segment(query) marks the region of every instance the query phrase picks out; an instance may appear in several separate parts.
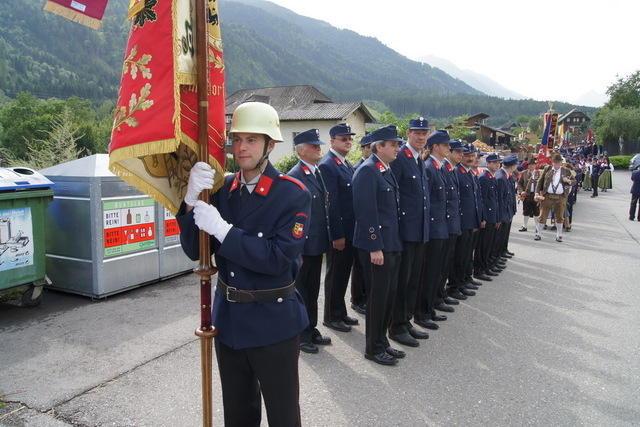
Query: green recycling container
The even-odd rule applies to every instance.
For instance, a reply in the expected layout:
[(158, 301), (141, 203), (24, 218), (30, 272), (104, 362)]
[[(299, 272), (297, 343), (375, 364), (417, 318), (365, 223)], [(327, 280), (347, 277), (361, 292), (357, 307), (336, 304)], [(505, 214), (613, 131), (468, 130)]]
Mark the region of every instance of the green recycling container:
[(33, 170), (26, 168), (0, 168), (0, 291), (27, 284), (42, 285), (45, 279), (45, 211), (53, 196), (52, 188), (53, 183)]

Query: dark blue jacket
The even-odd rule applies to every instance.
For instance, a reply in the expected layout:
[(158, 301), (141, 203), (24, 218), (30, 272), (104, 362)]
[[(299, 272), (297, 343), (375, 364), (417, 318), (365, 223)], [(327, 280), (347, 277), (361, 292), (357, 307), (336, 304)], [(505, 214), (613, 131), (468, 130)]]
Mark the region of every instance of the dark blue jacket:
[(329, 210), (328, 195), (324, 187), (322, 177), (318, 179), (313, 175), (309, 167), (301, 161), (289, 171), (288, 175), (296, 178), (304, 184), (311, 194), (311, 207), (310, 224), (306, 234), (306, 241), (304, 246), (303, 255), (314, 256), (326, 253), (329, 247), (329, 239), (328, 214)]
[(510, 194), (509, 198), (510, 208), (510, 214), (512, 218), (515, 215), (517, 210), (517, 182), (516, 178), (515, 173), (511, 173), (509, 177), (509, 187), (508, 187)]
[(508, 174), (501, 168), (494, 175), (496, 182), (498, 194), (498, 222), (506, 223), (510, 221), (513, 215), (511, 215), (510, 196), (509, 187), (510, 183)]
[(478, 200), (478, 207), (480, 214), (480, 221), (486, 221), (485, 217), (484, 216), (484, 200), (482, 196), (482, 191), (480, 185), (480, 178), (478, 174), (478, 172), (474, 171), (473, 174), (473, 178), (475, 185), (476, 189), (476, 193)]
[(357, 248), (372, 252), (380, 250), (387, 252), (398, 252), (403, 250), (399, 229), (399, 188), (391, 170), (387, 168), (373, 153), (356, 171), (353, 178), (354, 196), (354, 210), (356, 218), (353, 245)]
[(366, 160), (362, 158), (360, 158), (356, 164), (354, 166), (354, 171), (358, 169), (363, 163)]
[(442, 168), (438, 168), (436, 161), (433, 157), (429, 157), (425, 162), (428, 179), (430, 196), (429, 197), (430, 203), (429, 239), (449, 239), (447, 215), (447, 198), (446, 187), (447, 183)]
[(499, 215), (498, 189), (494, 175), (489, 170), (485, 170), (479, 179), (479, 183), (481, 191), (483, 204), (483, 219), (488, 223), (493, 224), (500, 222)]
[[(268, 164), (258, 184), (245, 202), (241, 205), (239, 174), (227, 176), (222, 188), (212, 196), (212, 202), (218, 209), (223, 219), (233, 225), (221, 245), (215, 238), (211, 238), (219, 278), (228, 285), (239, 289), (256, 290), (280, 288), (293, 283), (299, 269), (310, 214), (311, 196), (302, 183), (277, 171), (272, 165)], [(227, 301), (226, 296), (217, 287), (212, 310), (213, 323), (218, 331), (218, 339), (227, 346), (237, 349), (263, 346), (287, 340), (299, 334), (308, 324), (308, 316), (303, 302), (297, 291), (281, 302), (236, 303)], [(177, 216), (181, 231), (180, 238), (185, 253), (193, 260), (198, 259), (198, 229), (194, 222), (193, 211), (185, 213), (184, 203)]]
[(457, 178), (454, 171), (454, 166), (445, 158), (443, 170), (447, 184), (446, 188), (447, 200), (447, 221), (449, 234), (461, 234), (461, 220), (459, 186)]
[(353, 206), (352, 184), (353, 168), (341, 161), (333, 152), (329, 151), (320, 161), (319, 165), (329, 197), (329, 216), (330, 238), (333, 241), (341, 238), (345, 238), (349, 241), (353, 240), (354, 217)]
[(458, 165), (455, 170), (456, 177), (458, 178), (460, 199), (461, 225), (461, 230), (478, 229), (482, 220), (482, 208), (478, 192), (476, 179), (472, 171), (467, 171), (463, 165)]
[(400, 193), (400, 234), (402, 241), (411, 242), (427, 242), (429, 238), (429, 184), (424, 162), (420, 159), (415, 159), (410, 149), (404, 144), (396, 158), (390, 165), (398, 184)]
[(631, 187), (630, 193), (637, 196), (640, 196), (640, 169), (634, 171), (631, 176), (631, 180), (633, 181), (632, 189)]

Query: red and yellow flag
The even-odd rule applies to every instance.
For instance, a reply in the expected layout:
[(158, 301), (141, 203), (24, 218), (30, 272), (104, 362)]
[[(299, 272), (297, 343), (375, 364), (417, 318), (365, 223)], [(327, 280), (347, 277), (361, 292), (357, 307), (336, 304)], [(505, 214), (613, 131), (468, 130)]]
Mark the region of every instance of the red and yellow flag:
[(108, 0), (48, 0), (45, 4), (43, 9), (62, 16), (73, 21), (95, 29), (100, 29), (101, 23)]
[[(173, 213), (177, 212), (185, 193), (190, 169), (198, 159), (197, 126), (198, 105), (196, 88), (195, 23), (194, 0), (144, 0), (144, 6), (133, 18), (132, 28), (126, 48), (120, 89), (109, 149), (111, 171), (122, 179), (155, 199)], [(209, 163), (216, 171), (216, 190), (222, 183), (225, 159), (225, 118), (224, 65), (217, 7), (217, 0), (207, 0), (208, 34), (208, 123)]]

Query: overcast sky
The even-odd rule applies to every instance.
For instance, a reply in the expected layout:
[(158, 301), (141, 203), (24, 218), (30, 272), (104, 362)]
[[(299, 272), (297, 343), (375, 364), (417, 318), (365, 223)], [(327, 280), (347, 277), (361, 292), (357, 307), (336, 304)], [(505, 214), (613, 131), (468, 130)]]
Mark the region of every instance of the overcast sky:
[(539, 100), (558, 99), (574, 103), (591, 90), (604, 95), (608, 85), (614, 82), (617, 74), (623, 76), (640, 69), (640, 2), (636, 0), (560, 0), (547, 2), (527, 0), (446, 0), (442, 1), (376, 0), (270, 0), (297, 13), (326, 21), (339, 28), (347, 28), (364, 35), (375, 37), (388, 46), (414, 60), (429, 54), (447, 59), (463, 69), (470, 69), (490, 77), (507, 88), (526, 96)]

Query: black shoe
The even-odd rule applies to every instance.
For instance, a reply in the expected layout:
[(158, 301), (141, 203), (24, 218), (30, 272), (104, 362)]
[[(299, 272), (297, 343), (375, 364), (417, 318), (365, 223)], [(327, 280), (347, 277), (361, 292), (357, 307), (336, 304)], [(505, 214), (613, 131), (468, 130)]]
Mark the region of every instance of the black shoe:
[(454, 308), (448, 305), (443, 302), (438, 304), (434, 307), (435, 309), (436, 310), (444, 312), (448, 312), (451, 313), (455, 311)]
[(477, 294), (473, 291), (468, 289), (462, 288), (463, 289), (459, 289), (459, 292), (466, 296), (474, 296)]
[(635, 219), (633, 217), (629, 217), (630, 222), (631, 221), (634, 221)]
[(389, 334), (389, 339), (390, 339), (399, 343), (400, 344), (412, 347), (417, 347), (420, 345), (418, 341), (409, 334), (409, 332), (405, 332), (401, 334)]
[(466, 300), (467, 298), (466, 296), (457, 289), (451, 289), (448, 291), (448, 295), (452, 298), (454, 298), (458, 300)]
[(343, 322), (347, 325), (358, 325), (359, 323), (358, 319), (349, 316), (345, 316), (343, 319)]
[(344, 332), (350, 332), (351, 330), (351, 326), (346, 325), (343, 321), (334, 321), (330, 322), (324, 321), (323, 324), (324, 325), (329, 328), (337, 331)]
[(541, 236), (539, 235), (535, 235), (534, 238), (535, 241), (537, 241), (541, 240)]
[(405, 351), (399, 350), (389, 346), (385, 349), (386, 353), (393, 357), (397, 359), (401, 359), (405, 357), (406, 355)]
[(511, 258), (515, 256), (515, 253), (508, 251), (506, 251), (500, 256), (506, 258)]
[(331, 338), (329, 337), (322, 336), (320, 332), (316, 330), (315, 330), (311, 338), (311, 342), (316, 345), (330, 345), (331, 343)]
[(438, 314), (434, 314), (431, 316), (431, 320), (436, 321), (446, 321), (447, 319), (448, 318), (444, 315)]
[(387, 366), (392, 366), (397, 364), (398, 360), (385, 352), (373, 355), (365, 353), (365, 358), (379, 364)]
[(543, 227), (544, 230), (547, 230), (548, 228), (549, 227), (545, 224)]
[(414, 323), (426, 329), (436, 330), (440, 327), (434, 322), (430, 320), (424, 319), (420, 319), (418, 320), (414, 320)]
[(352, 302), (351, 307), (355, 312), (356, 312), (360, 314), (366, 314), (366, 304), (364, 303), (357, 305), (359, 304), (353, 304)]
[(470, 279), (466, 282), (469, 283), (475, 286), (482, 286), (482, 283), (478, 281), (471, 279)]
[(498, 268), (494, 267), (491, 267), (487, 273), (487, 274), (492, 273), (496, 274), (496, 275), (500, 273), (503, 269)]
[(414, 338), (417, 339), (427, 339), (429, 338), (429, 334), (427, 332), (421, 331), (411, 325), (408, 330), (410, 335)]
[(458, 305), (459, 303), (459, 301), (455, 299), (445, 296), (443, 299), (444, 303), (447, 305)]
[(557, 226), (555, 225), (553, 225), (550, 229), (551, 231), (555, 231), (557, 230)]
[(523, 226), (521, 226), (521, 228), (517, 231), (522, 232), (526, 232), (527, 230), (527, 228)]
[(502, 261), (498, 261), (494, 264), (502, 268), (506, 268), (507, 265), (506, 262)]
[(300, 350), (306, 353), (313, 354), (315, 354), (319, 352), (319, 348), (314, 344), (311, 342), (301, 342), (300, 345)]
[(499, 276), (497, 275), (499, 274), (494, 272), (490, 269), (485, 272), (485, 274), (488, 276), (493, 276), (491, 277)]
[(505, 263), (507, 263), (507, 262), (510, 258), (504, 256), (500, 256), (502, 257), (499, 257), (497, 261)]
[(562, 236), (559, 236), (555, 238), (556, 242), (562, 242), (563, 240), (562, 241)]
[(463, 285), (464, 287), (464, 288), (473, 290), (477, 290), (480, 288), (477, 286), (473, 285), (469, 283)]
[(474, 276), (475, 278), (483, 281), (492, 281), (493, 279), (485, 274), (483, 273), (475, 275)]

